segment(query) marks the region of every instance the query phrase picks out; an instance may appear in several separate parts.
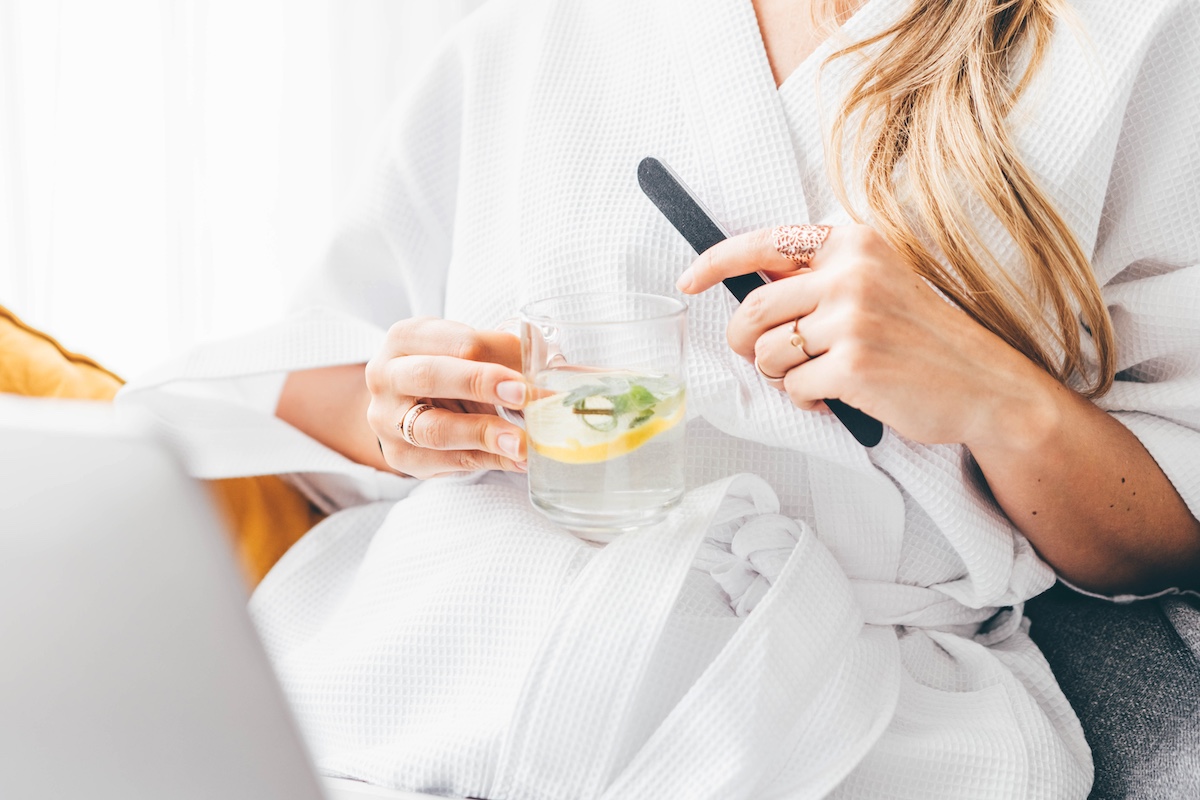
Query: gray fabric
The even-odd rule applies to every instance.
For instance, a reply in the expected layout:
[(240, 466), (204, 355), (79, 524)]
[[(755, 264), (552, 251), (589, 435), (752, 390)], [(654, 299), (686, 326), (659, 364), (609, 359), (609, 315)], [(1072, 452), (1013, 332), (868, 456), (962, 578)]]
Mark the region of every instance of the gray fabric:
[(1200, 604), (1200, 599), (1184, 598), (1172, 598), (1163, 598), (1162, 603), (1164, 612), (1180, 637), (1196, 656), (1200, 658)]
[(1046, 657), (1068, 699), (1077, 712), (1093, 752), (1097, 775), (1091, 798), (1102, 800), (1121, 798), (1200, 798), (1200, 610), (1190, 598), (1176, 597), (1120, 605), (1079, 595), (1061, 585), (1027, 603), (1026, 612), (1032, 622), (1030, 633)]

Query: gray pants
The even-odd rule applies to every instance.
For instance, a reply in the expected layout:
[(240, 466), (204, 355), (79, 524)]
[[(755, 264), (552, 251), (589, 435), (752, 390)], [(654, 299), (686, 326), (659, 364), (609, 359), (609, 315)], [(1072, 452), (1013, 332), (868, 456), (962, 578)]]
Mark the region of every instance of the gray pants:
[(1032, 623), (1031, 636), (1041, 648), (1079, 718), (1093, 752), (1096, 774), (1092, 798), (1107, 800), (1119, 798), (1200, 798), (1200, 605), (1195, 598), (1175, 596), (1123, 605), (1084, 597), (1060, 585), (1028, 603), (1025, 611)]

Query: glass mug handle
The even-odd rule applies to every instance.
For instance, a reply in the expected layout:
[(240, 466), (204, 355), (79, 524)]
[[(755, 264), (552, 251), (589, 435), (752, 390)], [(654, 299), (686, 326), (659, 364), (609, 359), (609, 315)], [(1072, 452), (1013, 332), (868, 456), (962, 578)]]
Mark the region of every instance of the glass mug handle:
[[(567, 363), (557, 344), (558, 333), (556, 329), (543, 325), (537, 330), (544, 344), (545, 359), (543, 363), (535, 365), (527, 363), (522, 363), (522, 370), (527, 382), (538, 372), (549, 367)], [(525, 333), (521, 317), (510, 317), (497, 325), (496, 330), (514, 335), (523, 340), (521, 346), (523, 362), (530, 358), (534, 348), (524, 340)], [(515, 411), (496, 405), (496, 411), (498, 416), (524, 429), (525, 425), (523, 411)]]

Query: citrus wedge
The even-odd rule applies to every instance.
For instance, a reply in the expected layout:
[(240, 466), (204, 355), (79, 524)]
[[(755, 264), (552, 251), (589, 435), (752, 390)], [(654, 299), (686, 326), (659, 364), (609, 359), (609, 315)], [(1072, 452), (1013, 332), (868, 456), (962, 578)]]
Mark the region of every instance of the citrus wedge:
[(570, 393), (562, 392), (535, 401), (526, 406), (524, 412), (530, 447), (542, 456), (567, 464), (590, 464), (604, 462), (630, 453), (681, 422), (685, 415), (684, 393), (681, 388), (677, 393), (660, 399), (651, 407), (638, 413), (612, 414), (610, 402), (607, 406), (599, 398), (573, 403), (569, 402)]

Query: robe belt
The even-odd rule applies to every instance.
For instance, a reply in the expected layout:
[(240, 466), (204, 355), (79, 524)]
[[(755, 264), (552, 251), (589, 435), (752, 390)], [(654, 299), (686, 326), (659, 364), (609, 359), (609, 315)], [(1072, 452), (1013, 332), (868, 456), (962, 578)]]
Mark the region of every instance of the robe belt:
[[(749, 614), (775, 582), (808, 525), (779, 514), (758, 514), (734, 524), (717, 527), (710, 531), (710, 541), (696, 565), (707, 570), (729, 596), (732, 608), (740, 617)], [(971, 608), (935, 588), (848, 577), (865, 624), (941, 630), (967, 636), (974, 636), (982, 624), (1000, 611), (1000, 607)]]

